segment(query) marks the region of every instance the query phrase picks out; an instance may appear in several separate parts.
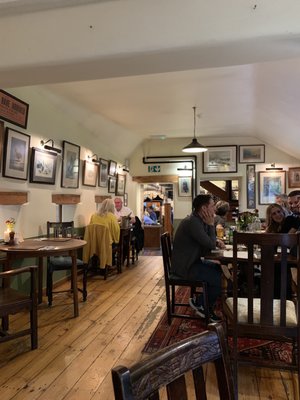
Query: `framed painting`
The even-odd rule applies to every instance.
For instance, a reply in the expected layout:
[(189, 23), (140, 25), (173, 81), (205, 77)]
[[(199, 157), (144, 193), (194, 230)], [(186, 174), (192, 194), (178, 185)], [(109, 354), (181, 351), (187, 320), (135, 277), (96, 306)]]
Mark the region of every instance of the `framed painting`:
[(239, 162), (242, 163), (264, 163), (265, 161), (265, 145), (240, 145), (239, 148)]
[(209, 146), (207, 151), (203, 153), (203, 173), (230, 173), (237, 172), (237, 145), (231, 146)]
[(3, 154), (4, 138), (5, 131), (4, 129), (4, 125), (3, 121), (0, 121), (0, 173), (2, 169)]
[(30, 136), (26, 134), (7, 128), (6, 130), (4, 150), (3, 176), (16, 179), (27, 180), (28, 176), (29, 155), (30, 145)]
[(57, 153), (56, 153), (38, 148), (32, 148), (30, 170), (30, 182), (34, 183), (49, 184), (55, 184), (56, 173), (57, 159)]
[(80, 160), (80, 146), (74, 144), (67, 141), (63, 141), (62, 165), (61, 180), (61, 187), (66, 188), (79, 188), (79, 182)]
[(121, 196), (123, 196), (125, 192), (126, 178), (126, 176), (125, 175), (117, 174), (116, 189), (116, 195)]
[(270, 204), (275, 202), (276, 195), (281, 194), (286, 192), (286, 171), (266, 171), (264, 172), (259, 172), (259, 204), (263, 205), (264, 204)]
[(128, 193), (124, 193), (124, 206), (127, 207), (128, 205)]
[(250, 209), (255, 209), (256, 207), (256, 179), (255, 168), (255, 164), (248, 164), (246, 167), (246, 182), (247, 188), (246, 186), (247, 196), (247, 208)]
[(102, 159), (100, 159), (99, 174), (99, 180), (98, 185), (101, 187), (107, 187), (108, 185), (108, 168), (109, 164), (108, 160)]
[(291, 188), (300, 188), (300, 167), (295, 167), (293, 168), (289, 168), (288, 171), (288, 186)]
[(83, 179), (82, 184), (86, 186), (89, 186), (96, 187), (97, 180), (98, 176), (98, 164), (96, 163), (85, 160), (84, 162), (83, 171)]
[(114, 161), (110, 160), (109, 163), (109, 170), (108, 174), (111, 176), (115, 176), (116, 174), (117, 167), (117, 163)]
[(116, 178), (114, 177), (110, 177), (108, 183), (108, 193), (115, 193), (116, 191)]
[(7, 92), (1, 89), (0, 90), (0, 118), (13, 124), (25, 129), (27, 128), (28, 116), (29, 104), (21, 100)]
[(181, 197), (188, 197), (192, 196), (192, 177), (184, 177), (180, 176), (179, 178), (178, 176), (178, 196)]

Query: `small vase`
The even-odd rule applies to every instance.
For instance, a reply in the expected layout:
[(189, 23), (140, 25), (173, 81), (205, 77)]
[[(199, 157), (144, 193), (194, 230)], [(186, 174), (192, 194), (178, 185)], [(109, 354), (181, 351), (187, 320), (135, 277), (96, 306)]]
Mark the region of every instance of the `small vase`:
[(9, 233), (9, 240), (8, 245), (13, 245), (15, 244), (14, 239), (15, 233), (16, 232), (12, 231), (10, 232)]

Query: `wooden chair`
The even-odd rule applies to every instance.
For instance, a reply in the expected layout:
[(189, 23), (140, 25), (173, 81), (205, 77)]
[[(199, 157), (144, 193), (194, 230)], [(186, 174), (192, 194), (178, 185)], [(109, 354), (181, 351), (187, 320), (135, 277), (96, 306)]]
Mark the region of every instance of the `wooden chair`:
[[(58, 291), (53, 291), (53, 272), (56, 271), (71, 270), (72, 264), (72, 258), (69, 256), (53, 256), (47, 258), (47, 277), (46, 292), (48, 299), (48, 305), (51, 306), (53, 299), (53, 293), (67, 292), (62, 290)], [(66, 222), (53, 222), (47, 221), (47, 238), (56, 238), (60, 237), (67, 238), (70, 234), (72, 237), (72, 233), (74, 229), (74, 221)], [(77, 269), (84, 269), (84, 264), (81, 259), (77, 259)], [(86, 287), (83, 287), (83, 289), (78, 288), (83, 294), (83, 301), (85, 301), (87, 296)]]
[(118, 256), (116, 257), (117, 263), (115, 267), (112, 266), (112, 261), (113, 255), (111, 235), (107, 226), (99, 224), (91, 224), (86, 226), (84, 235), (84, 239), (87, 243), (83, 249), (83, 261), (86, 266), (84, 270), (84, 287), (88, 286), (87, 285), (87, 280), (88, 272), (95, 272), (100, 274), (104, 276), (105, 281), (109, 275), (115, 271), (119, 272), (119, 265)]
[(224, 336), (223, 327), (219, 324), (212, 324), (208, 326), (209, 331), (206, 331), (181, 341), (157, 352), (129, 368), (121, 366), (112, 369), (112, 377), (114, 390), (115, 400), (129, 400), (160, 399), (159, 392), (161, 388), (166, 387), (167, 395), (167, 400), (188, 400), (186, 387), (185, 374), (191, 370), (193, 374), (194, 390), (196, 400), (206, 399), (206, 392), (204, 376), (203, 365), (209, 362), (213, 362), (215, 366), (220, 399), (225, 400), (234, 399), (233, 382), (226, 342)]
[(171, 271), (171, 259), (172, 251), (170, 235), (167, 231), (161, 235), (161, 243), (163, 260), (166, 295), (167, 311), (168, 323), (170, 326), (172, 318), (200, 319), (200, 317), (195, 315), (185, 314), (180, 313), (176, 311), (176, 307), (185, 307), (190, 305), (187, 303), (181, 303), (176, 300), (176, 288), (181, 286), (190, 288), (190, 298), (195, 294), (203, 293), (204, 306), (206, 315), (206, 324), (208, 324), (209, 320), (208, 297), (207, 286), (206, 282), (202, 281), (194, 281), (186, 280), (172, 276)]
[[(31, 335), (31, 350), (36, 349), (38, 344), (37, 306), (37, 292), (36, 288), (37, 272), (37, 266), (29, 266), (7, 271), (0, 273), (0, 278), (3, 278), (2, 286), (0, 289), (0, 316), (2, 319), (2, 330), (0, 330), (0, 343), (26, 335)], [(30, 314), (30, 328), (21, 330), (14, 332), (5, 331), (3, 323), (4, 319), (7, 323), (9, 315), (15, 314), (20, 312), (24, 312), (26, 309)], [(10, 287), (10, 277), (16, 276), (30, 274), (30, 290), (29, 294), (25, 294)]]
[[(299, 234), (244, 233), (234, 232), (233, 247), (233, 294), (224, 301), (223, 311), (226, 318), (227, 332), (233, 339), (232, 355), (234, 370), (235, 390), (237, 395), (237, 372), (238, 364), (244, 362), (259, 366), (283, 369), (290, 369), (298, 372), (298, 384), (300, 379), (300, 365), (297, 351), (300, 347), (300, 326), (298, 317), (300, 313), (299, 298), (300, 294), (299, 287), (299, 272), (297, 278), (297, 303), (287, 299), (288, 270), (292, 266), (298, 270), (300, 266), (299, 254), (293, 258), (288, 253), (289, 248), (297, 246), (299, 252)], [(293, 345), (293, 364), (289, 365), (275, 360), (250, 360), (240, 356), (238, 350), (238, 337), (256, 338), (260, 339), (281, 341), (285, 342), (290, 341)], [(247, 245), (248, 253), (248, 265), (243, 272), (246, 278), (246, 292), (241, 296), (238, 284), (239, 262), (237, 257), (238, 245)], [(274, 299), (276, 271), (280, 271), (280, 297)], [(257, 288), (257, 264), (261, 271), (260, 284)], [(277, 248), (281, 249), (280, 254), (274, 254)]]

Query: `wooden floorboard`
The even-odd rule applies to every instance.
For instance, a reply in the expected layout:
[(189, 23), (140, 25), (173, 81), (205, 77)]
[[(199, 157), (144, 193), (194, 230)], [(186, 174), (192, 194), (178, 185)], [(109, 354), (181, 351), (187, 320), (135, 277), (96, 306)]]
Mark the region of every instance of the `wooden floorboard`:
[[(39, 307), (38, 315), (39, 321), (39, 349), (30, 352), (30, 340), (23, 337), (0, 345), (0, 400), (35, 400), (63, 400), (110, 400), (114, 399), (110, 372), (112, 367), (120, 364), (129, 365), (146, 356), (141, 352), (165, 309), (165, 299), (162, 260), (156, 253), (155, 255), (140, 256), (137, 264), (124, 269), (123, 274), (111, 276), (105, 282), (101, 276), (89, 277), (87, 302), (79, 304), (80, 314), (78, 318), (72, 318), (73, 308), (71, 296), (65, 293), (55, 295), (52, 308), (47, 307), (46, 302)], [(243, 367), (239, 371), (239, 399), (277, 399), (294, 400), (291, 373)], [(207, 368), (207, 386), (210, 393), (210, 399), (218, 399), (213, 368)], [(11, 328), (18, 328), (26, 325), (27, 317), (22, 315), (12, 317)], [(69, 282), (65, 282), (61, 288), (69, 288)]]

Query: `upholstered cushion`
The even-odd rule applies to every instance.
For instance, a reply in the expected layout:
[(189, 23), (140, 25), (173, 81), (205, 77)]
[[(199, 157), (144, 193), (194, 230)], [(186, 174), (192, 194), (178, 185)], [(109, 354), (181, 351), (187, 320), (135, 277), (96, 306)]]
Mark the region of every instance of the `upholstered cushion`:
[[(50, 264), (51, 264), (56, 267), (60, 267), (71, 268), (72, 264), (72, 258), (69, 256), (53, 256), (55, 257), (50, 257)], [(77, 259), (77, 265), (78, 267), (83, 265), (83, 261), (79, 259)]]
[[(289, 300), (286, 303), (286, 316), (287, 326), (296, 326), (297, 322), (296, 309), (294, 303)], [(242, 323), (247, 323), (248, 300), (247, 298), (238, 298), (238, 321)], [(260, 322), (260, 298), (255, 298), (253, 302), (253, 319), (254, 323), (259, 324)], [(273, 302), (274, 325), (279, 325), (280, 319), (280, 299), (274, 299)], [(226, 304), (233, 313), (233, 298), (226, 298)]]

